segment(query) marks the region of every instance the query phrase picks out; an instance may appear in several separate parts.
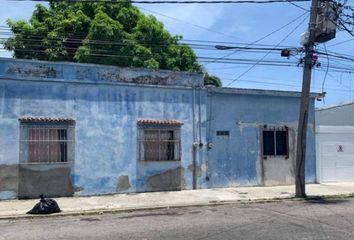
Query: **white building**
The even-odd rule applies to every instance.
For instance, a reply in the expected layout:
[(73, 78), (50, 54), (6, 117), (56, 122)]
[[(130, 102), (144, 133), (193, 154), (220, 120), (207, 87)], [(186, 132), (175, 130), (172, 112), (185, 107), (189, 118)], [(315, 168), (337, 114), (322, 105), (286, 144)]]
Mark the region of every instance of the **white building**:
[(352, 102), (346, 103), (319, 109), (317, 109), (315, 114), (316, 124), (316, 136), (317, 170), (317, 182), (337, 182), (354, 181), (354, 101)]

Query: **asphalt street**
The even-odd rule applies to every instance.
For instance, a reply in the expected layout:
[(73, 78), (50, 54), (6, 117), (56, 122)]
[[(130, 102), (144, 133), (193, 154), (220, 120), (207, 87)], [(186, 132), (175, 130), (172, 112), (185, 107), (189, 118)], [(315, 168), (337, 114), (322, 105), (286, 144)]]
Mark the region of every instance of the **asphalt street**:
[(330, 200), (315, 199), (307, 201), (287, 201), (268, 203), (258, 203), (204, 207), (166, 209), (125, 213), (80, 216), (40, 218), (16, 220), (0, 220), (0, 240), (17, 239), (122, 239), (137, 239), (141, 240), (160, 239), (273, 239), (319, 239), (354, 239), (354, 199)]

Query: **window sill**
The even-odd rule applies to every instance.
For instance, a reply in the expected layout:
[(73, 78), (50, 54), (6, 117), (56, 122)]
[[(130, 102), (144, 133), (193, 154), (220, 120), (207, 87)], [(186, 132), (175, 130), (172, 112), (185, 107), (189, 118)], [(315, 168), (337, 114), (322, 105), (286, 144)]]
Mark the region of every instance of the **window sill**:
[(171, 163), (177, 162), (181, 162), (181, 160), (141, 160), (138, 162), (143, 163), (157, 163), (155, 162), (162, 163), (169, 163), (173, 162)]
[(289, 158), (289, 156), (287, 155), (271, 155), (267, 156), (263, 156), (264, 161), (265, 160), (270, 159), (283, 159), (288, 160)]
[(24, 163), (20, 163), (20, 165), (63, 165), (75, 163), (72, 161), (70, 162), (32, 162)]

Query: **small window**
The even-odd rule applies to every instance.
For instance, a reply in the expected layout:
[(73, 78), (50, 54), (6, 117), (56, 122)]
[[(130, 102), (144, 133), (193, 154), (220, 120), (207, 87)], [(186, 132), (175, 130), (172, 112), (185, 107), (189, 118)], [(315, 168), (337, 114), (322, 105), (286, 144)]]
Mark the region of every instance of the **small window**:
[(181, 143), (180, 134), (180, 126), (176, 126), (147, 124), (143, 124), (139, 126), (139, 161), (180, 161), (180, 147)]
[(67, 163), (73, 161), (74, 151), (74, 143), (73, 124), (58, 123), (43, 122), (39, 123), (21, 123), (20, 150), (20, 155), (21, 163), (26, 163), (30, 164), (39, 163)]
[(266, 129), (268, 130), (263, 130), (263, 156), (267, 157), (268, 156), (288, 156), (288, 130), (286, 129), (280, 129), (270, 130)]
[(230, 134), (230, 132), (228, 131), (216, 131), (216, 135), (219, 136), (229, 136)]

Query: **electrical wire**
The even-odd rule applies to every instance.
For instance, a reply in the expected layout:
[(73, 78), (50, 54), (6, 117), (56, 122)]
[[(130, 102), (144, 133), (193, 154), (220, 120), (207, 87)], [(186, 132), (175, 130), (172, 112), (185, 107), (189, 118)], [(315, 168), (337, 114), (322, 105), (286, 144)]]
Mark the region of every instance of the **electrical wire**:
[[(327, 65), (323, 81), (322, 82), (322, 91), (323, 96), (325, 96), (323, 93), (324, 93), (324, 88), (328, 72), (330, 65), (329, 56), (327, 55)], [(327, 54), (327, 51), (326, 45), (327, 44), (323, 43), (324, 48)], [(322, 99), (324, 100), (325, 97)]]
[[(295, 28), (280, 41), (275, 46), (275, 48), (283, 42), (292, 34), (302, 25), (307, 18), (308, 16), (305, 17)], [(256, 66), (257, 66), (257, 61), (256, 63), (249, 68), (228, 84), (227, 86), (229, 86), (238, 80), (245, 75), (250, 71)], [(269, 54), (269, 52), (268, 51), (258, 62), (259, 62), (263, 61)]]
[[(163, 0), (163, 1), (131, 0), (129, 2), (129, 3), (138, 4), (239, 4), (246, 3), (250, 4), (255, 3), (260, 4), (275, 3), (298, 2), (308, 2), (311, 0), (265, 0), (261, 1), (255, 0), (218, 0), (202, 1), (190, 0), (172, 1), (174, 0), (169, 1)], [(111, 3), (113, 4), (126, 3), (129, 1), (123, 0), (67, 0), (67, 2), (76, 3), (80, 2), (83, 3)], [(8, 1), (12, 1), (25, 2), (29, 1), (40, 2), (62, 2), (62, 0), (6, 0)]]
[[(277, 29), (254, 41), (246, 45), (246, 47), (252, 46), (253, 45), (261, 41), (278, 32), (295, 22), (300, 19), (304, 16), (308, 14), (306, 13), (304, 13), (297, 17), (298, 18), (293, 19), (289, 22)], [(221, 58), (230, 56), (238, 52), (237, 50), (236, 50), (231, 53), (223, 55)], [(216, 64), (217, 60), (217, 58), (215, 61)]]
[(342, 41), (328, 46), (331, 47), (336, 46), (346, 43), (353, 41), (354, 41), (354, 38), (351, 38), (353, 39), (349, 39), (344, 41)]
[[(208, 43), (213, 43), (213, 47), (214, 46), (218, 44), (220, 45), (224, 44), (243, 45), (247, 46), (248, 45), (251, 43), (234, 42), (226, 41), (214, 41), (208, 40), (202, 39), (204, 40), (188, 39), (182, 39), (179, 41), (188, 42)], [(2, 25), (0, 25), (0, 32), (2, 31), (9, 34), (14, 35), (10, 27)], [(253, 46), (257, 46), (270, 47), (274, 45), (266, 44), (259, 44), (255, 43), (251, 45)], [(66, 33), (82, 33), (83, 37), (87, 35), (87, 32), (70, 31), (66, 31)], [(296, 46), (281, 45), (280, 47), (285, 48), (296, 48)], [(43, 31), (40, 33), (49, 33), (52, 31)], [(39, 35), (44, 37), (48, 35)], [(5, 30), (1, 30), (2, 27)], [(75, 36), (75, 35), (73, 36), (78, 37), (80, 36)], [(34, 35), (30, 35), (30, 36), (34, 36)], [(59, 38), (57, 39), (61, 39), (63, 38)], [(37, 35), (35, 35), (35, 36), (39, 36)], [(80, 40), (82, 39), (81, 37)]]
[[(186, 40), (181, 40), (176, 43), (163, 44), (153, 43), (141, 43), (135, 40), (129, 39), (121, 39), (121, 41), (115, 41), (95, 40), (91, 40), (75, 38), (70, 38), (66, 39), (57, 37), (53, 38), (45, 39), (36, 38), (36, 36), (27, 34), (25, 39), (21, 39), (20, 42), (31, 43), (40, 43), (42, 44), (37, 46), (45, 47), (42, 45), (43, 41), (50, 43), (56, 43), (60, 42), (67, 43), (90, 44), (100, 46), (100, 45), (107, 46), (108, 44), (112, 45), (123, 46), (131, 46), (131, 44), (138, 44), (143, 46), (160, 47), (187, 45), (193, 47), (201, 49), (220, 51), (214, 47), (217, 45), (206, 44), (202, 44), (190, 43)], [(238, 51), (258, 51), (256, 52), (269, 50), (276, 51), (282, 51), (283, 47), (276, 48), (272, 47), (266, 47), (261, 45), (257, 47), (233, 46), (232, 48), (238, 49)], [(9, 38), (0, 37), (0, 40), (8, 40)], [(288, 48), (297, 49), (294, 47), (286, 47)], [(29, 46), (33, 46), (30, 43)], [(240, 43), (243, 45), (245, 43)], [(1, 29), (0, 34), (1, 36)]]
[(307, 12), (310, 12), (310, 10), (296, 4), (291, 1), (287, 1), (288, 3), (298, 8)]
[(144, 11), (154, 14), (170, 19), (180, 22), (181, 22), (187, 25), (191, 26), (207, 31), (231, 38), (236, 39), (242, 39), (237, 37), (230, 35), (226, 34), (222, 32), (216, 31), (212, 29), (192, 23), (185, 21), (175, 17), (169, 16), (165, 14), (159, 13), (160, 12), (150, 10), (145, 8), (140, 7), (138, 7)]

